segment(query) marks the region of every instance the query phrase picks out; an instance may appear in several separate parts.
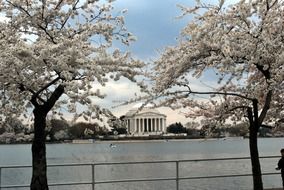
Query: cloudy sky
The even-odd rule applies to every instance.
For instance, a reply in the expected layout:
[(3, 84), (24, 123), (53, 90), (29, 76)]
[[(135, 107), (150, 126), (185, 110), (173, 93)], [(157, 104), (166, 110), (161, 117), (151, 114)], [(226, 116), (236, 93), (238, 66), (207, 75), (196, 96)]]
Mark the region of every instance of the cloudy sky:
[(116, 10), (121, 10), (126, 8), (128, 11), (125, 17), (126, 25), (129, 31), (133, 33), (137, 37), (137, 41), (132, 44), (129, 48), (134, 55), (141, 59), (145, 60), (149, 60), (158, 56), (157, 50), (159, 50), (166, 46), (176, 44), (176, 37), (178, 37), (180, 31), (186, 24), (189, 19), (189, 17), (182, 19), (175, 18), (182, 13), (176, 5), (178, 4), (189, 5), (194, 5), (194, 0), (116, 0), (114, 4)]
[[(125, 9), (129, 10), (125, 16), (125, 20), (127, 28), (131, 32), (137, 37), (137, 41), (133, 43), (128, 47), (115, 43), (115, 46), (125, 51), (130, 51), (134, 57), (145, 61), (149, 62), (158, 58), (160, 53), (164, 47), (171, 45), (175, 45), (177, 42), (176, 38), (178, 37), (181, 30), (186, 24), (190, 20), (189, 16), (179, 19), (176, 18), (181, 15), (181, 12), (177, 5), (178, 4), (190, 6), (194, 6), (195, 2), (194, 0), (116, 0), (114, 3), (115, 10), (119, 11)], [(102, 91), (106, 93), (107, 95), (106, 99), (102, 100), (98, 100), (99, 105), (110, 108), (116, 116), (120, 116), (126, 113), (133, 105), (124, 106), (113, 108), (111, 107), (116, 104), (112, 101), (117, 101), (126, 100), (131, 97), (134, 97), (134, 93), (139, 91), (138, 87), (126, 80), (119, 80), (121, 81), (109, 83)], [(185, 118), (181, 112), (176, 110), (174, 111), (168, 108), (159, 108), (159, 111), (167, 115), (167, 124), (170, 124), (174, 122), (180, 122), (185, 123), (191, 120)], [(196, 80), (196, 86), (200, 86), (199, 82)]]

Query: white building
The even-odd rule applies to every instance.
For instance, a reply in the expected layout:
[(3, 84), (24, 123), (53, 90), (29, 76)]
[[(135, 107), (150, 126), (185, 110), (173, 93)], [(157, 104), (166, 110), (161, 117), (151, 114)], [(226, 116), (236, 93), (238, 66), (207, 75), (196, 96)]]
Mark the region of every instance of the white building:
[(135, 107), (127, 112), (125, 116), (125, 119), (128, 133), (130, 134), (139, 135), (143, 135), (147, 134), (152, 135), (165, 133), (166, 131), (166, 115), (162, 114), (157, 110), (150, 106), (145, 106), (142, 110), (138, 110), (140, 106), (135, 106)]

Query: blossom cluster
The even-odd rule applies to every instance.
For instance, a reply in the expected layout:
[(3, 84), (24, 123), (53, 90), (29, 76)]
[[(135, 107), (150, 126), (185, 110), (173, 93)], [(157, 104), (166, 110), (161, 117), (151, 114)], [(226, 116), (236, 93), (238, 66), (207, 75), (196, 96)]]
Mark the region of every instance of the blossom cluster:
[[(194, 109), (194, 114), (190, 110), (188, 116), (203, 115), (211, 116), (216, 115), (225, 115), (233, 110), (237, 110), (233, 119), (238, 119), (241, 112), (237, 108), (241, 108), (251, 106), (251, 99), (257, 99), (259, 103), (259, 111), (261, 111), (261, 116), (268, 114), (267, 120), (271, 120), (271, 118), (283, 118), (283, 111), (277, 112), (283, 105), (283, 99), (279, 98), (283, 96), (284, 88), (283, 60), (284, 42), (284, 24), (283, 20), (284, 12), (283, 8), (284, 6), (284, 1), (265, 1), (261, 0), (243, 1), (228, 5), (226, 1), (222, 0), (217, 5), (207, 4), (200, 1), (196, 1), (196, 5), (191, 8), (180, 6), (182, 11), (182, 16), (190, 14), (193, 18), (183, 30), (182, 30), (178, 45), (165, 48), (160, 59), (155, 62), (155, 71), (153, 75), (155, 82), (154, 92), (157, 94), (167, 96), (168, 103)], [(199, 107), (193, 99), (192, 95), (195, 89), (190, 89), (190, 81), (187, 80), (189, 74), (198, 79), (210, 70), (215, 72), (219, 79), (212, 91), (224, 93), (221, 97), (206, 97), (207, 101), (205, 100), (199, 102)], [(238, 96), (228, 96), (227, 93), (233, 93)], [(174, 92), (180, 95), (171, 96)], [(206, 109), (204, 109), (204, 104), (206, 104)], [(180, 87), (184, 90), (178, 90)], [(215, 103), (211, 104), (213, 100)]]

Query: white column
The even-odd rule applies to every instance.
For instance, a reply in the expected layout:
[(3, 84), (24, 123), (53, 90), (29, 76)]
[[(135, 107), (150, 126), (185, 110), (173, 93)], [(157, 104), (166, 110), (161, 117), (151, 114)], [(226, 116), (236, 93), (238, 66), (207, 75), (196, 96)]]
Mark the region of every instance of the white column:
[(166, 119), (164, 119), (164, 132), (166, 129)]
[(152, 133), (153, 131), (153, 129), (152, 118), (149, 118), (150, 122), (151, 130)]
[(143, 129), (142, 131), (144, 134), (145, 130), (145, 122), (143, 117), (142, 121), (143, 125), (142, 123)]
[(151, 130), (152, 133), (153, 131), (153, 129), (152, 118), (149, 118)]
[[(148, 118), (145, 118), (144, 120), (146, 131), (144, 132), (149, 132), (148, 127)], [(146, 119), (146, 123), (145, 121)]]
[(143, 132), (140, 130), (142, 129), (141, 126), (141, 118), (138, 119), (139, 125), (139, 133)]
[(150, 130), (149, 125), (149, 118), (146, 118), (146, 122), (147, 128), (146, 126), (147, 129), (148, 134), (149, 132), (149, 128)]
[(154, 119), (156, 130), (157, 133), (159, 130), (157, 123), (156, 118)]
[(158, 131), (156, 130), (155, 119), (154, 118), (150, 119), (152, 120), (153, 129), (153, 133), (154, 132)]
[(163, 130), (163, 125), (162, 118), (159, 119), (160, 123), (160, 128), (162, 132)]

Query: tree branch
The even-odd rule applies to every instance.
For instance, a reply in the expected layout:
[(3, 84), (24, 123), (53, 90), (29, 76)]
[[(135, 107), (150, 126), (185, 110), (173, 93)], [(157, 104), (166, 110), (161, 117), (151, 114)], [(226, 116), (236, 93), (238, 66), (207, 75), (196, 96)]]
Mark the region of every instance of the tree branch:
[(48, 83), (35, 93), (38, 95), (43, 91), (48, 88), (52, 85), (56, 83), (57, 81), (61, 79), (59, 75), (58, 77), (53, 80), (52, 81)]
[(252, 134), (254, 124), (253, 119), (253, 114), (252, 109), (253, 108), (249, 107), (248, 106), (247, 111), (249, 122), (250, 123), (249, 126), (250, 134)]
[(39, 105), (37, 101), (37, 97), (38, 98), (36, 94), (33, 94), (31, 100), (30, 99), (31, 103), (35, 106), (33, 107), (38, 107)]
[[(271, 90), (269, 90), (266, 96), (264, 105), (262, 109), (261, 113), (259, 117), (259, 124), (261, 125), (264, 120), (265, 117), (270, 107), (270, 104), (272, 99), (273, 91)], [(269, 85), (269, 81), (267, 80), (271, 79), (271, 75), (269, 70), (270, 66), (269, 67), (267, 70), (264, 70), (264, 66), (256, 64), (257, 69), (262, 73), (265, 78), (268, 85)]]
[(44, 16), (45, 8), (46, 0), (42, 0), (42, 13), (41, 14), (42, 20), (44, 20)]
[[(231, 92), (220, 92), (212, 91), (202, 92), (196, 91), (192, 91), (189, 85), (180, 83), (181, 84), (177, 84), (177, 85), (186, 87), (187, 88), (189, 89), (187, 90), (183, 90), (172, 92), (168, 92), (167, 95), (173, 95), (181, 93), (187, 93), (188, 95), (192, 94), (205, 95), (218, 95), (231, 96), (240, 97), (240, 98), (252, 101), (255, 99), (253, 98), (252, 98), (239, 94)], [(165, 94), (161, 94), (159, 97), (164, 95)]]
[[(12, 2), (8, 0), (6, 1), (14, 7), (18, 9), (22, 12), (24, 12), (27, 16), (28, 14), (28, 17), (32, 18), (32, 15), (25, 9), (23, 7), (12, 3)], [(52, 43), (57, 44), (55, 41), (53, 36), (51, 36), (51, 34), (47, 31), (47, 27), (48, 26), (44, 27), (37, 23), (35, 23), (38, 27), (44, 31), (51, 41)]]
[(231, 112), (234, 111), (238, 109), (246, 109), (250, 106), (238, 106), (233, 108), (227, 111)]
[(219, 95), (230, 96), (234, 96), (242, 98), (248, 100), (252, 101), (253, 99), (246, 96), (241, 95), (236, 93), (228, 92), (202, 92), (194, 91), (190, 91), (189, 94), (193, 94), (206, 95)]
[(61, 96), (64, 92), (64, 87), (63, 85), (59, 85), (54, 91), (50, 97), (44, 105), (44, 107), (48, 110), (46, 110), (47, 112), (50, 111), (55, 104), (56, 102)]
[(92, 18), (89, 22), (91, 22), (95, 20), (100, 17), (100, 16), (103, 12), (103, 10), (100, 10), (98, 14)]
[(5, 0), (14, 7), (19, 9), (20, 10), (21, 10), (25, 13), (30, 17), (31, 17), (30, 13), (25, 9), (21, 6), (15, 4), (8, 0)]
[[(217, 95), (234, 96), (239, 97), (244, 99), (252, 101), (253, 103), (258, 100), (256, 99), (247, 97), (236, 93), (224, 92), (202, 92), (192, 91), (188, 85), (183, 85), (186, 86), (188, 89), (188, 91), (179, 91), (177, 92), (183, 93), (187, 92), (189, 94), (209, 95)], [(272, 99), (273, 91), (271, 90), (270, 89), (266, 96), (265, 103), (262, 109), (261, 113), (259, 117), (257, 113), (254, 113), (255, 117), (257, 117), (258, 117), (258, 127), (259, 126), (261, 125), (264, 120), (267, 113), (270, 107), (270, 104)], [(236, 108), (248, 108), (248, 106), (240, 106)], [(257, 111), (259, 110), (255, 110), (253, 111)], [(258, 109), (257, 107), (256, 109)]]
[(253, 108), (254, 122), (254, 126), (256, 129), (256, 131), (258, 131), (260, 127), (259, 123), (258, 110), (258, 100), (257, 99), (253, 99)]
[(54, 10), (58, 9), (63, 1), (64, 0), (60, 0), (55, 7)]
[[(43, 103), (47, 102), (39, 96), (36, 92), (29, 88), (24, 87), (26, 90), (32, 93), (32, 100), (33, 98), (38, 99)], [(21, 85), (25, 86), (22, 84), (21, 84)]]
[[(60, 30), (62, 30), (69, 19), (71, 15), (69, 14), (64, 21), (61, 26)], [(72, 12), (73, 11), (75, 10), (77, 5), (79, 2), (79, 0), (77, 0), (74, 4), (72, 8)], [(62, 2), (62, 1), (61, 0), (61, 2)], [(59, 5), (58, 4), (58, 6), (59, 6)], [(56, 6), (56, 8), (57, 8), (57, 7)]]
[(273, 91), (271, 90), (270, 89), (266, 96), (265, 103), (262, 109), (261, 113), (259, 117), (259, 123), (262, 124), (262, 122), (263, 122), (266, 115), (270, 107), (270, 104), (272, 99)]
[(255, 64), (255, 65), (259, 71), (263, 74), (266, 80), (271, 79), (271, 75), (269, 70), (270, 66), (269, 64), (269, 68), (266, 70), (264, 70), (264, 66), (263, 65)]

